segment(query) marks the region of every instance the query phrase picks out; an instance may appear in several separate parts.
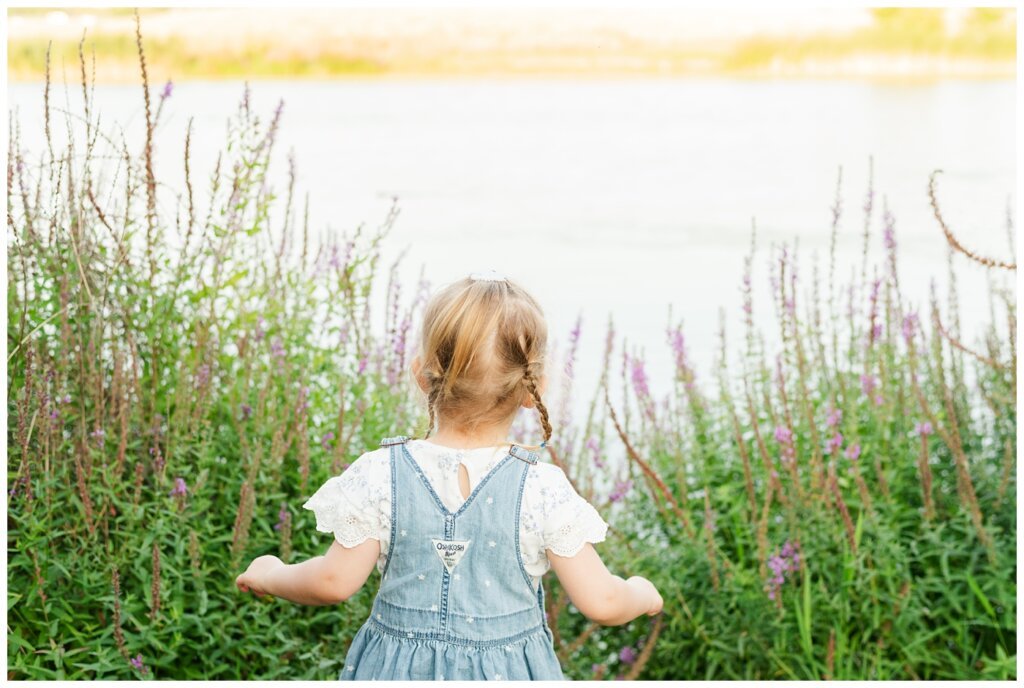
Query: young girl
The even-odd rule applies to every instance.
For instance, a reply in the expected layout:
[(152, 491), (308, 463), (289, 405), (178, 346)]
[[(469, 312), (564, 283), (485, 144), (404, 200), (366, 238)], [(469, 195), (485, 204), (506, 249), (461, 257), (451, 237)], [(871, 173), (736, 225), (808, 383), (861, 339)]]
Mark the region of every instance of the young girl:
[(515, 283), (492, 272), (471, 275), (443, 289), (432, 298), (425, 309), (420, 352), (412, 361), (412, 373), (426, 396), (430, 422), (427, 439), (385, 438), (378, 450), (363, 454), (341, 475), (327, 481), (303, 506), (315, 513), (318, 531), (334, 533), (335, 540), (326, 554), (291, 566), (270, 555), (256, 558), (236, 580), (238, 589), (312, 605), (339, 604), (364, 585), (375, 564), (383, 575), (370, 615), (350, 644), (340, 679), (510, 679), (563, 679), (545, 612), (541, 576), (552, 567), (573, 604), (591, 621), (612, 626), (661, 611), (663, 600), (653, 585), (641, 576), (625, 580), (609, 572), (591, 544), (603, 541), (608, 527), (593, 507), (574, 491), (560, 467), (540, 462), (537, 452), (505, 440), (519, 407), (536, 408), (544, 431), (544, 447), (552, 433), (543, 400), (546, 326), (539, 304)]

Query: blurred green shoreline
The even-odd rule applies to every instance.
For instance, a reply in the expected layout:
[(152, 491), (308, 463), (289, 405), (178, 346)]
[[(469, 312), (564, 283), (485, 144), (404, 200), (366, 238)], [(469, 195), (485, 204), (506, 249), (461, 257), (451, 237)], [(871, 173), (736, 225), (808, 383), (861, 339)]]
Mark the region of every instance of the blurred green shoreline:
[[(1016, 17), (1013, 8), (964, 10), (953, 28), (944, 9), (871, 9), (869, 23), (842, 30), (814, 31), (790, 35), (702, 36), (698, 27), (677, 36), (669, 25), (658, 32), (650, 20), (621, 28), (593, 22), (577, 27), (564, 17), (534, 27), (521, 15), (465, 17), (461, 14), (425, 14), (404, 18), (398, 14), (320, 15), (300, 10), (269, 12), (229, 31), (231, 11), (148, 10), (141, 14), (147, 61), (154, 78), (225, 80), (245, 78), (336, 79), (507, 77), (631, 78), (636, 77), (857, 78), (899, 81), (942, 78), (1013, 78), (1016, 73)], [(12, 81), (44, 80), (48, 45), (51, 51), (51, 71), (58, 81), (65, 66), (74, 65), (72, 78), (77, 79), (80, 43), (100, 82), (134, 82), (139, 77), (133, 17), (123, 11), (81, 10), (36, 11), (9, 10), (8, 61), (8, 78)]]

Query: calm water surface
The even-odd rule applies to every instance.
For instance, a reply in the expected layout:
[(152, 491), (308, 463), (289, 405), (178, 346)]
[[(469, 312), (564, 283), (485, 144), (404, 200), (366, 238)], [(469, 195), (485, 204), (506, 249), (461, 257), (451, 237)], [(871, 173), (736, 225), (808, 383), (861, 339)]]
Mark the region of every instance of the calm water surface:
[[(410, 295), (421, 267), (435, 286), (488, 266), (518, 279), (538, 296), (547, 312), (553, 337), (563, 343), (578, 315), (584, 318), (577, 375), (587, 396), (594, 388), (607, 318), (613, 315), (619, 335), (647, 353), (654, 391), (664, 390), (673, 366), (665, 335), (669, 303), (681, 320), (700, 376), (708, 379), (716, 350), (719, 307), (725, 308), (730, 336), (739, 341), (741, 317), (739, 285), (753, 217), (757, 221), (760, 252), (755, 266), (756, 312), (770, 316), (767, 263), (772, 242), (799, 240), (803, 276), (809, 280), (814, 251), (827, 267), (829, 229), (838, 168), (843, 167), (844, 212), (839, 245), (839, 274), (845, 278), (859, 264), (869, 156), (873, 156), (877, 207), (871, 227), (873, 254), (880, 246), (882, 199), (896, 216), (903, 284), (911, 299), (923, 305), (931, 278), (946, 284), (946, 248), (929, 210), (926, 189), (929, 172), (943, 168), (940, 190), (947, 216), (964, 241), (984, 253), (1007, 256), (1006, 209), (1015, 186), (1015, 99), (1012, 81), (951, 81), (915, 85), (833, 81), (651, 80), (622, 81), (508, 80), (496, 81), (254, 82), (253, 105), (269, 117), (279, 98), (286, 102), (277, 150), (282, 176), (289, 147), (296, 151), (299, 187), (310, 192), (312, 228), (342, 231), (381, 223), (394, 196), (398, 196), (402, 214), (385, 244), (385, 261), (408, 249), (401, 272)], [(162, 118), (157, 161), (171, 183), (183, 188), (181, 156), (187, 119), (194, 117), (194, 178), (207, 177), (242, 93), (241, 82), (177, 83)], [(95, 98), (106, 123), (119, 122), (142, 146), (140, 86), (99, 86)], [(11, 84), (10, 107), (19, 109), (25, 141), (38, 152), (41, 139), (41, 85)], [(958, 260), (964, 326), (970, 331), (988, 312), (984, 273)], [(77, 86), (68, 95), (74, 109), (81, 104)]]

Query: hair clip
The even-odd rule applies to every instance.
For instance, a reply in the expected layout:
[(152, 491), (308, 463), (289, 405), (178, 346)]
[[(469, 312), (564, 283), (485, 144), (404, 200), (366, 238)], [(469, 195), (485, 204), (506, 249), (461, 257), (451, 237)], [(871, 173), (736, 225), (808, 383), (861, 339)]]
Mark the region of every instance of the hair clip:
[(546, 441), (542, 441), (539, 446), (542, 449), (546, 447)]
[(473, 281), (507, 281), (507, 278), (503, 275), (491, 269), (479, 272), (475, 272), (469, 275), (469, 278)]

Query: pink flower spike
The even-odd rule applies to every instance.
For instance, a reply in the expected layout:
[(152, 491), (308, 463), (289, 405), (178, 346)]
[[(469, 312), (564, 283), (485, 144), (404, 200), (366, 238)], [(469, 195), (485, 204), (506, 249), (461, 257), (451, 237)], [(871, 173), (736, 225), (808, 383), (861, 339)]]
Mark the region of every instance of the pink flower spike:
[(837, 408), (831, 408), (826, 419), (826, 423), (828, 427), (837, 427), (842, 418), (842, 411)]
[(774, 435), (776, 441), (781, 444), (789, 444), (792, 439), (792, 433), (787, 426), (780, 425), (775, 428)]
[(843, 438), (842, 434), (837, 432), (833, 437), (827, 440), (825, 451), (826, 454), (831, 454), (838, 451), (841, 447), (843, 442)]

